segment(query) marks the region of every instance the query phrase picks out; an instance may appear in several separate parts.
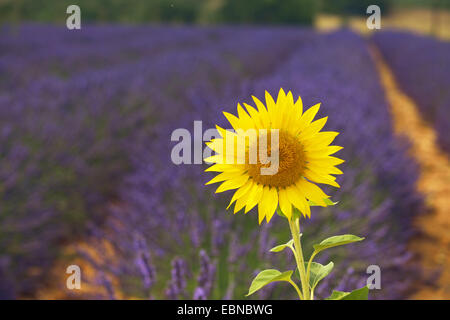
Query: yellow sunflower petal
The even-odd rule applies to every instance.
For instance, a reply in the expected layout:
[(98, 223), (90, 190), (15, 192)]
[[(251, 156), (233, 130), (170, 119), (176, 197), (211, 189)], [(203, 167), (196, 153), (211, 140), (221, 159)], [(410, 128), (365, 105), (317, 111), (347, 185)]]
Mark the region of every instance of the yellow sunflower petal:
[(269, 223), (274, 214), (275, 213), (278, 206), (278, 193), (276, 189), (277, 188), (271, 188), (267, 197), (268, 207), (266, 215), (266, 222)]
[(239, 127), (244, 130), (247, 130), (251, 128), (255, 128), (254, 122), (253, 120), (240, 104), (238, 104), (237, 111), (238, 111), (239, 123)]
[(256, 109), (249, 105), (245, 103), (244, 104), (245, 108), (246, 106), (247, 111), (252, 119), (257, 129), (258, 128), (263, 128), (264, 126), (263, 119), (262, 121), (261, 116)]
[(309, 209), (309, 206), (303, 193), (294, 185), (293, 185), (286, 188), (286, 193), (288, 197), (289, 202), (290, 202), (305, 216), (306, 216)]
[[(266, 212), (265, 209), (262, 204), (260, 200), (259, 202), (258, 207), (258, 221), (260, 225), (263, 220), (264, 220)], [(269, 187), (263, 187), (262, 198), (264, 198), (266, 194)]]
[(297, 127), (300, 132), (306, 128), (312, 121), (317, 113), (320, 107), (320, 103), (311, 107), (307, 110), (305, 112), (300, 119), (297, 125)]
[(327, 184), (335, 187), (340, 188), (340, 185), (334, 181), (335, 178), (331, 176), (327, 175), (320, 175), (308, 169), (306, 170), (305, 171), (305, 177), (312, 181), (317, 182), (315, 183)]
[(276, 104), (273, 98), (270, 94), (269, 92), (265, 91), (266, 106), (269, 113), (270, 114), (275, 113), (276, 111)]
[(304, 217), (308, 216), (306, 217), (311, 218), (311, 211), (310, 206), (306, 201), (305, 208), (305, 213), (303, 213)]
[(232, 114), (227, 112), (223, 112), (224, 115), (229, 122), (233, 129), (237, 130), (239, 127), (239, 118)]
[(339, 134), (338, 132), (326, 131), (328, 132), (320, 132), (308, 139), (304, 139), (303, 144), (310, 150), (320, 149), (331, 144), (333, 141)]
[(283, 89), (281, 87), (278, 94), (276, 105), (277, 103), (277, 105), (283, 103), (284, 103), (284, 101), (286, 97), (286, 95)]
[(280, 208), (284, 215), (289, 219), (291, 218), (292, 214), (292, 205), (288, 198), (287, 193), (288, 192), (284, 189), (280, 189), (278, 194), (279, 196), (279, 200)]
[(244, 173), (241, 171), (232, 171), (230, 172), (223, 172), (219, 174), (209, 181), (204, 184), (206, 185), (213, 184), (219, 182), (232, 179), (235, 178), (239, 177)]
[(265, 186), (264, 189), (262, 197), (258, 204), (259, 220), (259, 224), (262, 222), (265, 217), (270, 221), (270, 219), (275, 211), (278, 204), (278, 198), (276, 189)]
[(240, 187), (246, 183), (249, 177), (245, 174), (238, 177), (228, 180), (227, 180), (220, 185), (217, 189), (215, 193), (220, 193), (229, 190), (236, 189)]
[(287, 91), (289, 92), (286, 95), (286, 103), (289, 105), (294, 105), (293, 95), (291, 91)]
[(282, 127), (283, 119), (285, 118), (287, 105), (286, 104), (286, 95), (283, 89), (281, 88), (278, 95), (276, 104), (277, 110), (273, 111), (272, 118), (272, 124), (274, 128), (280, 128)]
[(303, 104), (302, 100), (300, 96), (298, 96), (297, 100), (294, 105), (294, 109), (296, 113), (295, 116), (299, 118), (297, 119), (300, 119), (303, 113)]
[(260, 200), (263, 194), (263, 186), (259, 184), (254, 183), (252, 188), (250, 191), (251, 195), (249, 196), (248, 201), (246, 205), (245, 212), (246, 213), (256, 206)]
[[(216, 128), (222, 138), (232, 137), (236, 136), (236, 133), (232, 132), (234, 131), (224, 129), (217, 125), (216, 124)], [(230, 114), (231, 116), (235, 117), (234, 115)]]
[(249, 191), (253, 184), (253, 182), (249, 179), (244, 185), (239, 188), (238, 189), (233, 195), (232, 199), (231, 199), (229, 204), (226, 209), (228, 210), (230, 206), (231, 206), (233, 202), (240, 198), (244, 195)]
[(324, 166), (334, 166), (339, 165), (345, 162), (345, 160), (336, 157), (330, 156), (329, 156), (321, 158), (313, 159), (310, 158), (310, 162), (315, 164), (319, 166), (321, 165)]
[(306, 179), (301, 179), (297, 182), (296, 186), (301, 190), (302, 190), (306, 197), (308, 199), (312, 201), (321, 206), (326, 207), (327, 205), (324, 200), (325, 199), (330, 197), (324, 193), (318, 186), (305, 180)]
[(237, 200), (234, 209), (234, 214), (241, 210), (245, 206), (248, 201), (248, 199), (250, 195), (250, 190), (243, 195), (243, 196), (238, 199)]
[(327, 146), (321, 149), (312, 150), (307, 151), (307, 156), (310, 158), (321, 158), (335, 153), (343, 149), (343, 147), (337, 146)]
[(339, 169), (333, 166), (329, 165), (318, 165), (314, 163), (310, 163), (308, 166), (309, 169), (317, 173), (318, 172), (323, 172), (327, 174), (332, 174), (339, 175), (344, 173)]
[(323, 118), (322, 118), (313, 122), (300, 133), (299, 138), (300, 139), (307, 139), (312, 137), (318, 133), (324, 126), (325, 125), (328, 118), (329, 117), (325, 117)]
[(252, 96), (253, 99), (258, 110), (259, 115), (262, 122), (263, 122), (263, 127), (261, 128), (268, 128), (270, 124), (270, 118), (268, 112), (268, 111), (265, 106), (259, 99), (254, 96)]
[(214, 164), (204, 170), (206, 171), (204, 172), (229, 172), (242, 171), (244, 168), (244, 166), (242, 165), (220, 164)]
[(208, 157), (204, 159), (204, 162), (209, 163), (223, 164), (225, 163), (223, 155), (215, 155)]
[(218, 153), (222, 153), (224, 150), (224, 140), (220, 138), (221, 139), (214, 139), (209, 142), (206, 142), (206, 145), (212, 150)]

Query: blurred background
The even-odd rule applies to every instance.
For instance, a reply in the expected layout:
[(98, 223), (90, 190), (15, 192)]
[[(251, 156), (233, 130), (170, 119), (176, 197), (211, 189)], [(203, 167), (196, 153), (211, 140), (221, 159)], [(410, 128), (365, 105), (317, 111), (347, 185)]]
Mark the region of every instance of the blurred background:
[[(202, 120), (204, 130), (216, 124), (226, 125), (221, 111), (236, 113), (237, 101), (252, 104), (251, 95), (263, 98), (265, 89), (275, 95), (281, 87), (301, 97), (306, 107), (322, 101), (321, 115), (330, 115), (325, 129), (341, 131), (335, 144), (345, 147), (337, 156), (346, 160), (337, 181), (343, 188), (326, 190), (339, 205), (332, 208), (313, 208), (312, 219), (303, 223), (305, 248), (329, 236), (345, 232), (367, 237), (364, 242), (331, 250), (319, 256), (319, 262), (335, 261), (333, 273), (316, 288), (319, 299), (329, 296), (331, 289), (348, 290), (366, 284), (368, 265), (381, 266), (381, 290), (371, 290), (370, 299), (450, 299), (449, 249), (450, 124), (450, 0), (359, 1), (355, 0), (150, 0), (78, 0), (0, 0), (0, 299), (243, 299), (253, 276), (266, 267), (295, 268), (290, 253), (268, 253), (269, 248), (289, 240), (289, 231), (278, 216), (268, 225), (258, 226), (256, 212), (234, 215), (225, 209), (231, 193), (214, 194), (214, 188), (203, 186), (212, 177), (204, 172), (205, 165), (174, 165), (170, 160), (172, 130), (183, 127), (193, 132), (193, 120)], [(296, 295), (280, 286), (268, 286), (253, 297), (263, 299), (294, 299)], [(82, 272), (82, 290), (66, 288), (66, 266), (78, 264)], [(76, 3), (81, 9), (81, 30), (66, 29), (66, 7)], [(381, 30), (371, 30), (366, 26), (366, 8), (374, 3), (381, 8)]]

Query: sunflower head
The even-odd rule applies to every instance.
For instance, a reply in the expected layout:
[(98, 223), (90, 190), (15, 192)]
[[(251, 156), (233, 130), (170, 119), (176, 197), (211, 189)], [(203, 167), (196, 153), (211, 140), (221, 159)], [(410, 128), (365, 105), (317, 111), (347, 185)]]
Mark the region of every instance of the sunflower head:
[(246, 213), (257, 205), (260, 224), (266, 217), (268, 223), (278, 207), (284, 216), (291, 220), (294, 210), (298, 210), (305, 217), (310, 217), (310, 203), (324, 207), (330, 203), (329, 198), (315, 183), (324, 184), (339, 187), (333, 175), (343, 173), (335, 166), (345, 162), (331, 155), (343, 148), (330, 145), (338, 133), (334, 132), (321, 132), (328, 118), (326, 117), (313, 121), (321, 104), (316, 104), (304, 112), (300, 96), (295, 103), (290, 90), (287, 94), (280, 88), (276, 102), (269, 93), (265, 91), (265, 104), (253, 95), (256, 108), (244, 103), (245, 109), (238, 103), (236, 116), (226, 112), (223, 113), (234, 130), (226, 130), (217, 126), (221, 138), (213, 139), (206, 145), (217, 153), (204, 161), (214, 164), (205, 170), (220, 173), (206, 184), (222, 182), (215, 193), (236, 189), (227, 209), (234, 203), (234, 214), (242, 209)]

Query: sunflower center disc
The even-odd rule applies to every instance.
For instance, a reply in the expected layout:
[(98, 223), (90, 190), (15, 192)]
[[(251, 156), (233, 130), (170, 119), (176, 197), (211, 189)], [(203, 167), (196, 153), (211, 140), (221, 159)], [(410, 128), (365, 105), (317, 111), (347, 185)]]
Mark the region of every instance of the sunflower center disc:
[[(274, 167), (274, 163), (263, 163), (266, 161), (261, 161), (259, 151), (257, 158), (257, 163), (251, 165), (248, 160), (249, 158), (248, 153), (246, 157), (246, 167), (248, 174), (254, 181), (263, 185), (275, 187), (286, 187), (296, 183), (303, 173), (306, 165), (305, 156), (303, 148), (299, 141), (293, 136), (286, 131), (280, 130), (279, 133), (278, 146), (275, 142), (273, 148), (279, 147), (278, 148), (279, 155), (278, 160), (278, 170), (273, 174), (262, 174), (262, 168)], [(266, 136), (259, 137), (263, 139), (267, 138), (267, 154), (269, 158), (272, 156), (271, 143), (271, 134), (269, 131)], [(276, 159), (271, 160), (276, 161)]]

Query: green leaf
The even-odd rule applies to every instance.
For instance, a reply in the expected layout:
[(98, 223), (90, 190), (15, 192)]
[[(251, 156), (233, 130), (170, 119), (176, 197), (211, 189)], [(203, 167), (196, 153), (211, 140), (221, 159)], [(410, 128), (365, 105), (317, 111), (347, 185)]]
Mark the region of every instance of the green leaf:
[(349, 295), (345, 296), (343, 300), (368, 300), (368, 296), (369, 290), (368, 286), (364, 286), (364, 287), (352, 291)]
[(325, 249), (347, 244), (364, 240), (364, 238), (358, 237), (353, 235), (347, 234), (348, 235), (343, 235), (335, 236), (328, 238), (324, 240), (319, 244), (312, 245), (317, 253)]
[(286, 247), (291, 247), (293, 243), (293, 239), (290, 240), (290, 241), (284, 244), (283, 244), (276, 246), (271, 249), (270, 248), (270, 252), (279, 252), (283, 251)]
[(345, 292), (334, 290), (333, 290), (332, 294), (327, 298), (324, 299), (327, 300), (341, 300), (346, 296), (350, 294), (349, 292)]
[(248, 296), (252, 294), (260, 289), (266, 285), (273, 282), (280, 281), (284, 281), (291, 282), (291, 276), (293, 272), (294, 271), (287, 271), (282, 273), (279, 271), (275, 269), (267, 269), (262, 271), (254, 278), (254, 279), (251, 284), (248, 294), (245, 296)]
[[(292, 246), (294, 241), (292, 238), (291, 240), (284, 244), (279, 245), (274, 247), (271, 249), (270, 248), (270, 252), (279, 252), (283, 251), (286, 247), (290, 247), (293, 251), (293, 247)], [(300, 239), (302, 237), (302, 233), (300, 233), (299, 236)]]
[[(340, 202), (334, 202), (330, 199), (329, 198), (326, 198), (322, 200), (326, 203), (327, 206), (333, 206), (339, 203)], [(311, 206), (320, 206), (314, 202), (310, 200), (308, 200), (308, 204)]]
[[(334, 262), (331, 262), (326, 265), (325, 266), (319, 263), (313, 262), (311, 264), (310, 270), (310, 274), (309, 283), (312, 291), (317, 285), (317, 284), (331, 272), (334, 266)], [(307, 263), (305, 263), (305, 264), (307, 268)]]
[(369, 287), (365, 286), (364, 287), (354, 290), (351, 292), (346, 292), (338, 291), (334, 290), (331, 295), (330, 297), (326, 298), (326, 300), (368, 300)]

